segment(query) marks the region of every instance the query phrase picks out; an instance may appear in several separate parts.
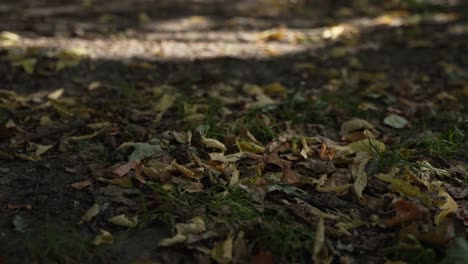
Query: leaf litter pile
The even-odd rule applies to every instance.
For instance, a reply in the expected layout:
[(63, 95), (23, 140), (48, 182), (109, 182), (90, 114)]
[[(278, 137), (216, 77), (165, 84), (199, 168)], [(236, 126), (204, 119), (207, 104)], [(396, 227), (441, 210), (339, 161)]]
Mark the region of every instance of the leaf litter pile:
[[(408, 90), (398, 91), (384, 84), (390, 77), (382, 72), (368, 72), (359, 67), (360, 61), (338, 45), (329, 51), (333, 59), (349, 58), (349, 66), (341, 69), (322, 69), (309, 62), (295, 63), (293, 70), (304, 73), (313, 72), (328, 79), (322, 92), (292, 87), (275, 80), (264, 85), (236, 80), (219, 81), (191, 89), (181, 89), (172, 84), (152, 85), (144, 82), (128, 83), (118, 87), (98, 81), (81, 83), (87, 90), (78, 97), (60, 88), (44, 94), (22, 95), (11, 90), (0, 90), (1, 159), (34, 162), (75, 154), (86, 163), (89, 179), (71, 183), (69, 188), (92, 195), (94, 201), (77, 217), (76, 226), (87, 231), (86, 250), (91, 253), (118, 243), (117, 233), (163, 226), (169, 231), (165, 237), (152, 242), (154, 252), (180, 252), (204, 263), (331, 263), (381, 262), (394, 263), (399, 260), (411, 263), (466, 263), (468, 252), (467, 236), (468, 217), (466, 161), (456, 156), (464, 146), (468, 118), (460, 112), (468, 94), (468, 77), (457, 65), (443, 61), (439, 66), (451, 89), (438, 91), (431, 96), (414, 82), (429, 82), (429, 76), (409, 77), (400, 84)], [(54, 53), (33, 49), (18, 49), (8, 44), (20, 36), (3, 31), (4, 60), (11, 64), (12, 70), (29, 75), (51, 76), (91, 62), (87, 50), (69, 49)], [(28, 223), (18, 214), (14, 214), (10, 222), (17, 233), (28, 232)], [(125, 66), (131, 70), (146, 71), (151, 69), (151, 63), (134, 60)], [(445, 125), (430, 130), (423, 119), (425, 111)], [(34, 210), (30, 204), (8, 204), (9, 211)], [(323, 35), (331, 39), (338, 29), (332, 26)], [(430, 45), (409, 38), (409, 45)], [(71, 166), (62, 169), (74, 174), (79, 168)], [(72, 264), (76, 255), (63, 258)], [(2, 165), (2, 174), (10, 169)]]

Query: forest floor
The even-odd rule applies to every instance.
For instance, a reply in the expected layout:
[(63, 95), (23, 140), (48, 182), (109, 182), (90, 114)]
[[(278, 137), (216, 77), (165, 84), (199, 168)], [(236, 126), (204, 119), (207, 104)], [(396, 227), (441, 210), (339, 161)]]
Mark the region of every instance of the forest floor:
[(204, 0), (40, 1), (18, 0), (0, 4), (0, 204), (0, 263), (435, 263), (467, 263), (468, 249), (468, 62), (468, 5), (453, 1), (342, 1), (283, 1), (279, 0), (229, 1)]

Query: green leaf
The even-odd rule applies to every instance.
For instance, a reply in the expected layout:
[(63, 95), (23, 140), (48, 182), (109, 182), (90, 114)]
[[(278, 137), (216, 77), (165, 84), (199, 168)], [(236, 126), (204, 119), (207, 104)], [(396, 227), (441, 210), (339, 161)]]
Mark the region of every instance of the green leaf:
[(401, 129), (405, 127), (409, 124), (409, 121), (405, 118), (395, 114), (390, 114), (383, 120), (384, 124), (397, 129)]
[(136, 160), (142, 160), (146, 158), (150, 157), (161, 152), (161, 147), (158, 145), (156, 145), (148, 143), (136, 142), (138, 143), (130, 142), (126, 142), (128, 143), (124, 143), (118, 148), (121, 149), (125, 149), (128, 147), (134, 147), (133, 151), (129, 156), (129, 161)]

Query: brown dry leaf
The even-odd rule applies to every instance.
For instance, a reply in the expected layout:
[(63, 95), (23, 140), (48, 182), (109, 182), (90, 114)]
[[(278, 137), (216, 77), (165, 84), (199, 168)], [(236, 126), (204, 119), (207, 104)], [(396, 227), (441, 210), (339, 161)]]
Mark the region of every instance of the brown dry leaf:
[(145, 184), (146, 182), (142, 174), (144, 164), (142, 163), (144, 162), (137, 162), (134, 169), (135, 171), (135, 175), (134, 173), (135, 179), (137, 179), (140, 183)]
[(443, 221), (440, 225), (433, 227), (433, 226), (421, 228), (421, 226), (415, 223), (404, 227), (400, 230), (399, 235), (400, 238), (407, 238), (408, 236), (412, 236), (420, 241), (436, 247), (443, 247), (447, 245), (457, 235), (453, 223), (450, 221)]
[(321, 160), (330, 161), (334, 159), (335, 155), (335, 150), (334, 148), (330, 148), (324, 143), (321, 144), (320, 153), (320, 158)]
[(9, 203), (7, 206), (8, 209), (11, 210), (24, 209), (22, 208), (26, 209), (31, 210), (32, 208), (31, 204), (13, 204)]
[(174, 161), (174, 162), (171, 163), (171, 166), (175, 169), (181, 173), (186, 177), (188, 178), (197, 179), (199, 175), (198, 175), (193, 171), (189, 169), (184, 166), (181, 165)]
[(80, 190), (87, 187), (92, 185), (92, 182), (88, 180), (80, 182), (77, 182), (70, 185), (75, 189)]
[(115, 174), (119, 177), (122, 177), (128, 174), (131, 170), (136, 168), (136, 166), (141, 162), (134, 160), (132, 160), (118, 167), (111, 172)]
[(421, 205), (411, 203), (407, 201), (403, 200), (398, 200), (392, 204), (395, 209), (396, 215), (389, 219), (384, 222), (385, 226), (391, 227), (410, 222), (417, 221), (422, 221), (427, 220), (429, 214), (429, 210)]
[(273, 264), (273, 255), (269, 252), (261, 250), (253, 257), (253, 258), (250, 263), (253, 264)]

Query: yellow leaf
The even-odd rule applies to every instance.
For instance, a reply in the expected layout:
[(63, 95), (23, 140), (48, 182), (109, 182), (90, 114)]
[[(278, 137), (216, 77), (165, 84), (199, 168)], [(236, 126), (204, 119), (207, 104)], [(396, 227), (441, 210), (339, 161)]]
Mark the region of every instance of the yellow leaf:
[(252, 142), (242, 141), (236, 141), (236, 144), (240, 151), (240, 152), (244, 152), (259, 153), (263, 153), (265, 149), (264, 147), (256, 144)]
[(287, 90), (281, 83), (278, 82), (272, 83), (264, 87), (264, 93), (270, 96), (279, 96), (284, 95), (287, 91)]
[(20, 37), (18, 34), (11, 32), (6, 31), (2, 31), (0, 34), (0, 41), (8, 41), (15, 42), (19, 41)]
[(372, 124), (367, 121), (362, 119), (355, 118), (345, 122), (342, 124), (340, 133), (341, 135), (345, 135), (358, 130), (365, 130), (363, 129), (373, 130), (374, 128), (374, 126)]
[(60, 98), (63, 94), (64, 93), (64, 89), (63, 88), (59, 88), (61, 89), (58, 89), (48, 94), (47, 98), (52, 100), (56, 100)]
[(227, 264), (231, 262), (233, 257), (233, 239), (230, 234), (227, 239), (224, 241), (215, 243), (215, 244), (211, 252), (211, 257), (218, 263), (223, 264)]
[(351, 143), (346, 147), (352, 152), (350, 153), (365, 152), (370, 153), (383, 152), (386, 148), (385, 144), (382, 142), (378, 140), (368, 138), (370, 139), (365, 139), (355, 142)]
[(60, 60), (80, 60), (82, 59), (90, 56), (90, 52), (88, 50), (81, 48), (71, 48), (61, 51), (57, 56), (57, 58)]
[(221, 150), (223, 152), (225, 152), (227, 149), (224, 144), (219, 141), (215, 139), (207, 138), (204, 136), (202, 136), (201, 139), (201, 143), (205, 145), (205, 146), (209, 148), (213, 148)]
[(165, 112), (171, 107), (172, 107), (176, 100), (177, 99), (176, 96), (167, 94), (164, 94), (158, 101), (158, 102), (153, 105), (153, 109), (156, 113), (157, 111), (156, 121), (159, 121), (162, 117)]
[(441, 209), (441, 213), (440, 211), (436, 216), (434, 220), (435, 224), (438, 225), (450, 214), (455, 213), (458, 211), (458, 206), (454, 199), (446, 192), (443, 188), (439, 187), (438, 195), (446, 200), (438, 205), (439, 209)]
[(110, 222), (116, 225), (132, 228), (136, 226), (137, 226), (138, 223), (137, 216), (135, 216), (131, 218), (127, 217), (125, 214), (122, 214), (118, 215), (107, 220)]
[(84, 221), (85, 222), (89, 221), (97, 215), (99, 214), (99, 212), (100, 208), (98, 204), (94, 204), (94, 205), (90, 207), (84, 215), (83, 215), (81, 220), (80, 223), (81, 225)]
[(421, 192), (420, 188), (416, 186), (411, 185), (410, 183), (404, 180), (400, 179), (397, 178), (390, 174), (382, 174), (375, 177), (377, 177), (378, 178), (385, 182), (386, 182), (390, 184), (389, 188), (393, 191), (397, 192), (407, 197), (417, 198), (421, 198), (426, 204), (430, 204), (431, 202), (429, 196)]
[(112, 244), (114, 240), (113, 236), (107, 231), (103, 229), (101, 229), (100, 232), (95, 238), (93, 242), (93, 244), (97, 246), (103, 244)]

